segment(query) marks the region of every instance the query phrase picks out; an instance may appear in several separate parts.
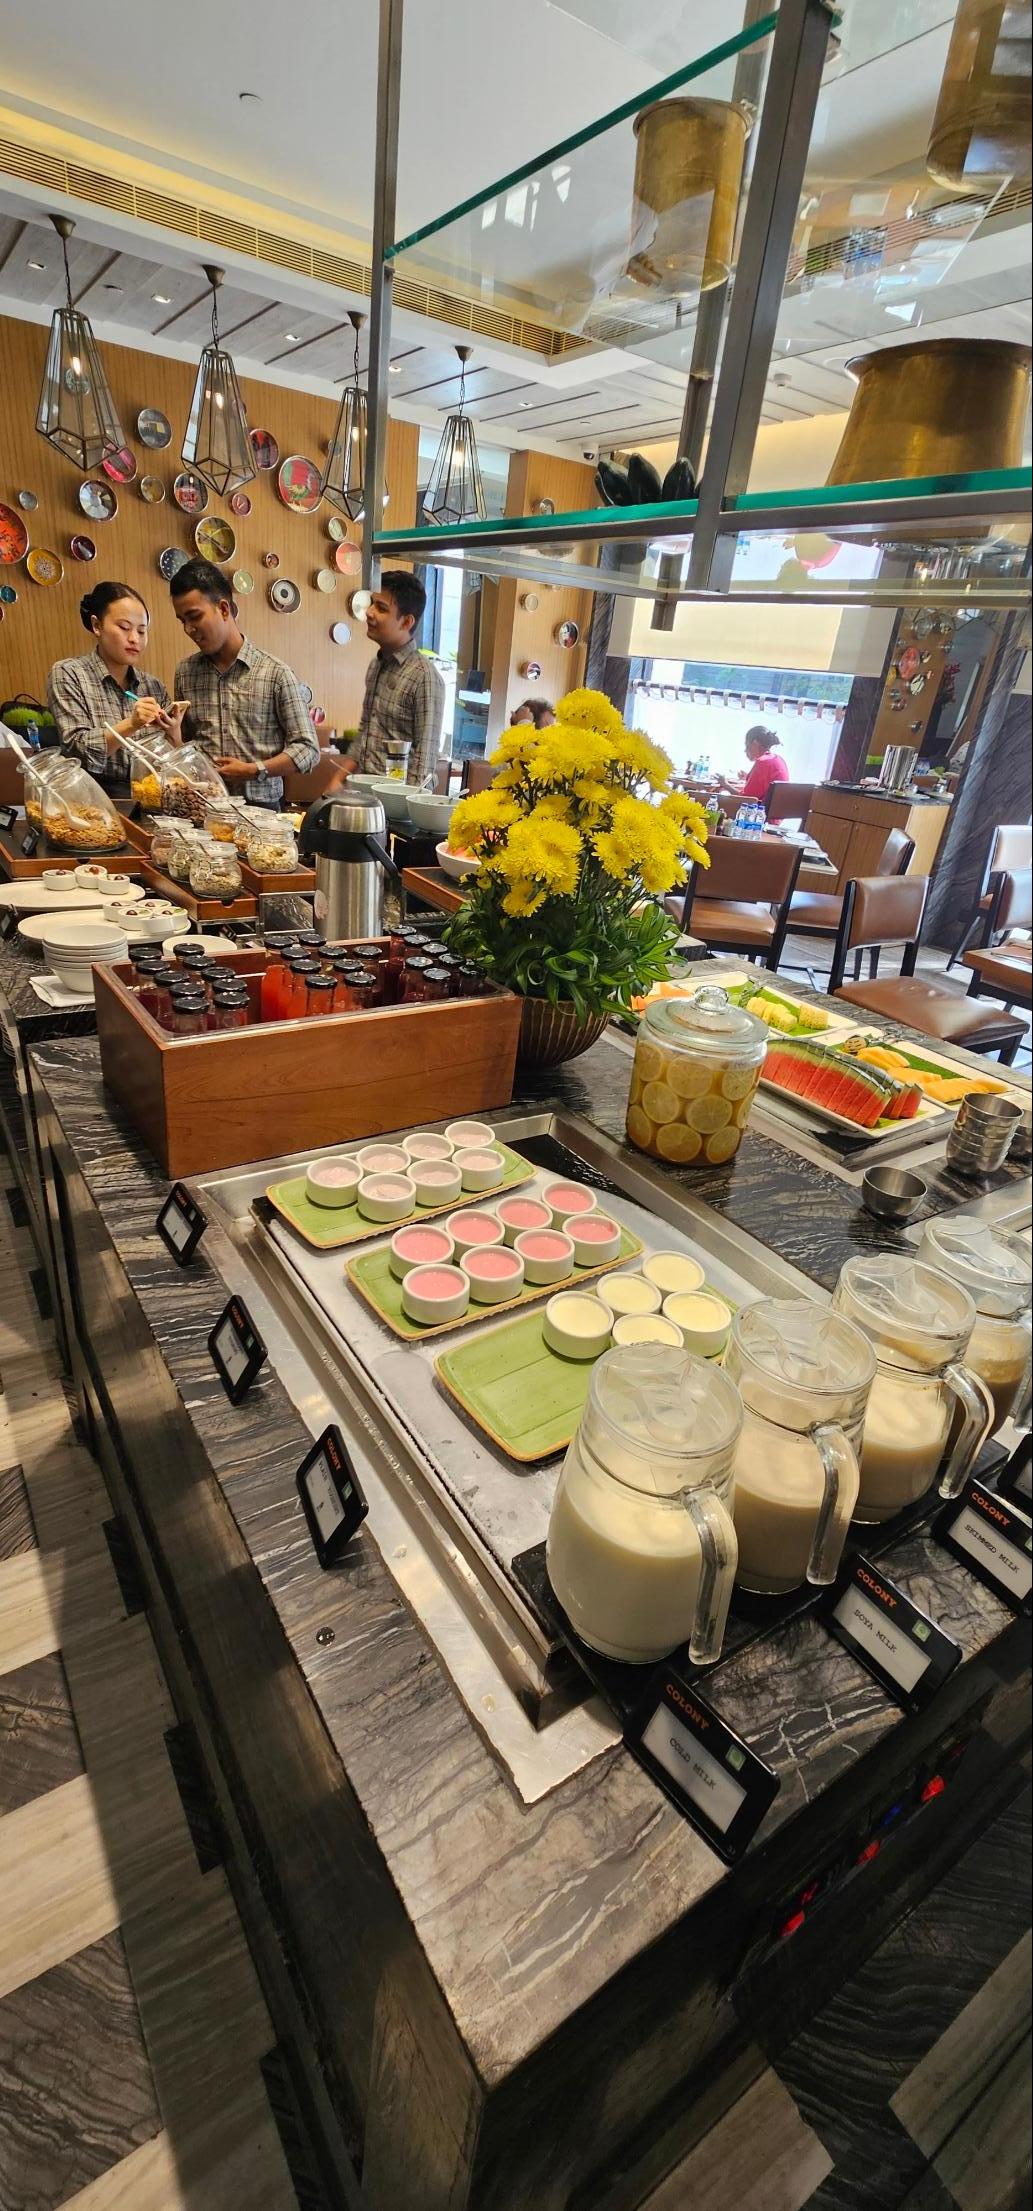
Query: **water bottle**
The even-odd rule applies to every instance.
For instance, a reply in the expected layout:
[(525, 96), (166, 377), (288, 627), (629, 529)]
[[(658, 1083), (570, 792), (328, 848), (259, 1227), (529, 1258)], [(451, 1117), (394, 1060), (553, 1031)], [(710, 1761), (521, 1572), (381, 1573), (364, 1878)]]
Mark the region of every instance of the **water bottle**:
[(749, 817), (750, 807), (744, 802), (738, 808), (729, 834), (735, 838), (746, 838), (749, 834)]
[(758, 838), (763, 835), (765, 823), (765, 813), (763, 803), (755, 800), (750, 807), (750, 816), (749, 833), (752, 839)]

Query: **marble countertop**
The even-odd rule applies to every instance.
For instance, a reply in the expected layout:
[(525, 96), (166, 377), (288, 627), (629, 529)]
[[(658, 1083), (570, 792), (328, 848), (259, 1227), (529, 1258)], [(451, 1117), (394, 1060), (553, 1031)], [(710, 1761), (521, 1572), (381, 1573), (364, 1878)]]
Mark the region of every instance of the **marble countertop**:
[[(519, 1802), (470, 1720), (371, 1542), (348, 1575), (320, 1576), (300, 1515), (292, 1476), (311, 1440), (279, 1377), (267, 1368), (241, 1407), (230, 1408), (208, 1360), (206, 1337), (222, 1298), (203, 1252), (189, 1271), (174, 1269), (153, 1231), (167, 1182), (103, 1090), (95, 1041), (39, 1044), (33, 1063), (203, 1449), (479, 2075), (496, 2082), (729, 1877), (723, 1865), (626, 1754), (615, 1749), (533, 1805)], [(776, 1766), (782, 1791), (754, 1846), (755, 1852), (905, 1721), (877, 1686), (812, 1620), (783, 1627), (715, 1668), (706, 1690), (722, 1714)], [(847, 1184), (801, 1161), (759, 1132), (749, 1131), (736, 1163), (692, 1176), (692, 1191), (821, 1281), (829, 1282), (856, 1236), (878, 1235)], [(521, 1084), (518, 1102), (557, 1104), (620, 1135), (629, 1069), (627, 1055), (605, 1038), (572, 1066)], [(947, 1555), (936, 1556), (940, 1607), (972, 1656), (995, 1640), (1009, 1622), (1005, 1608)], [(331, 1622), (333, 1647), (316, 1644), (316, 1628)]]
[(42, 953), (15, 934), (0, 944), (0, 1024), (9, 1031), (15, 1030), (23, 1047), (49, 1038), (93, 1035), (97, 1027), (94, 1006), (61, 1010), (50, 1009), (31, 988), (31, 978), (46, 973), (46, 963)]

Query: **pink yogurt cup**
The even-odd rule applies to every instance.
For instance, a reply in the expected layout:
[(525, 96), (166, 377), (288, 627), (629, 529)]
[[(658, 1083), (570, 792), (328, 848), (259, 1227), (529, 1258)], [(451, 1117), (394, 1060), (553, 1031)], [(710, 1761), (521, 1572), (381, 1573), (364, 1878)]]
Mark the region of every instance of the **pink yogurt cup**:
[(450, 1266), (453, 1260), (454, 1246), (452, 1237), (445, 1227), (427, 1224), (402, 1228), (396, 1232), (391, 1241), (389, 1263), (392, 1274), (402, 1280), (406, 1273), (416, 1266)]
[(461, 1210), (449, 1216), (444, 1224), (453, 1239), (457, 1264), (467, 1251), (501, 1244), (503, 1240), (503, 1225), (493, 1213), (485, 1209), (471, 1208), (466, 1211)]
[(577, 1263), (583, 1266), (601, 1265), (619, 1258), (621, 1250), (621, 1228), (616, 1221), (594, 1208), (590, 1213), (577, 1217), (568, 1217), (564, 1225), (564, 1233), (571, 1238)]
[(543, 1193), (544, 1202), (549, 1206), (554, 1227), (561, 1229), (570, 1218), (583, 1216), (594, 1210), (596, 1202), (594, 1192), (586, 1186), (567, 1181), (557, 1181), (547, 1186)]
[(514, 1248), (523, 1261), (526, 1281), (530, 1284), (550, 1284), (569, 1278), (574, 1269), (574, 1248), (570, 1236), (555, 1229), (536, 1229), (518, 1234)]
[(500, 1201), (495, 1208), (496, 1217), (502, 1222), (506, 1245), (513, 1245), (518, 1235), (536, 1229), (544, 1229), (552, 1226), (552, 1215), (550, 1207), (537, 1198), (515, 1194)]
[(517, 1298), (524, 1285), (524, 1264), (518, 1253), (501, 1244), (467, 1252), (460, 1261), (461, 1270), (468, 1277), (472, 1299), (481, 1304), (501, 1303)]

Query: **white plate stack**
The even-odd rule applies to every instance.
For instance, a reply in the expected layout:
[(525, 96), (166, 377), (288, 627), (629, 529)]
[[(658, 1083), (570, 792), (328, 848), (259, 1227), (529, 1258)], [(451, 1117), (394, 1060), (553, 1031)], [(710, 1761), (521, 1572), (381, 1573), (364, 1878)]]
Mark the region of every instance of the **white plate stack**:
[(91, 997), (94, 991), (93, 963), (109, 963), (126, 959), (128, 949), (127, 929), (105, 922), (89, 913), (76, 918), (55, 918), (40, 937), (41, 947), (49, 967), (67, 989)]

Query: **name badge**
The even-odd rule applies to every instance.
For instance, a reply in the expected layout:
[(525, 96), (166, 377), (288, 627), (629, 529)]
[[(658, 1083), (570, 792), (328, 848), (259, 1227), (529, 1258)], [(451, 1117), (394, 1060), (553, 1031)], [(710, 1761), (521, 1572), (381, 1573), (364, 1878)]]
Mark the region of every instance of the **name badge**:
[(25, 834), (21, 840), (20, 848), (23, 855), (27, 857), (34, 856), (40, 840), (40, 832), (33, 827)]
[(183, 1267), (188, 1265), (208, 1224), (206, 1215), (181, 1182), (176, 1182), (170, 1191), (156, 1218), (156, 1230), (177, 1264)]
[(298, 1469), (296, 1482), (309, 1531), (320, 1565), (324, 1570), (332, 1566), (346, 1548), (367, 1514), (368, 1504), (337, 1426), (332, 1424), (321, 1435)]
[(923, 1709), (961, 1660), (961, 1646), (913, 1603), (886, 1575), (861, 1556), (855, 1556), (841, 1573), (822, 1609), (826, 1627), (907, 1711)]
[(671, 1667), (658, 1668), (644, 1698), (628, 1718), (623, 1742), (705, 1839), (728, 1864), (739, 1860), (779, 1790), (778, 1777)]
[(7, 805), (0, 807), (0, 830), (9, 832), (13, 827), (18, 815), (19, 810), (17, 806)]
[(241, 1299), (232, 1297), (207, 1339), (209, 1352), (223, 1386), (232, 1403), (239, 1403), (253, 1382), (266, 1358), (266, 1347)]
[(997, 1494), (1018, 1505), (1024, 1512), (1029, 1513), (1033, 1504), (1033, 1437), (1026, 1435), (1009, 1459), (997, 1482)]
[(1033, 1584), (1033, 1525), (1029, 1516), (1009, 1500), (986, 1490), (981, 1483), (970, 1477), (958, 1499), (954, 1499), (934, 1524), (936, 1538), (1014, 1610), (1030, 1613)]

